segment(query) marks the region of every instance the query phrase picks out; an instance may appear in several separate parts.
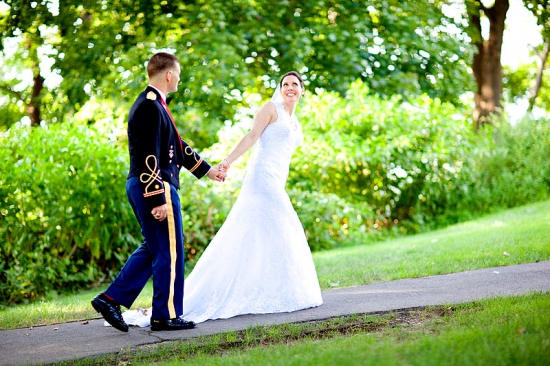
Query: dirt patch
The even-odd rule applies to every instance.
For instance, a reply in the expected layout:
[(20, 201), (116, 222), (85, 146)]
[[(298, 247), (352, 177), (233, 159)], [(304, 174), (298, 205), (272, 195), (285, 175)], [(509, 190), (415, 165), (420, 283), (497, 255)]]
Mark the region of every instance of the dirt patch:
[(223, 355), (235, 350), (243, 350), (253, 347), (263, 347), (278, 344), (289, 344), (300, 341), (306, 338), (310, 340), (331, 338), (337, 336), (361, 333), (369, 333), (386, 332), (398, 327), (424, 330), (426, 323), (438, 318), (450, 315), (455, 311), (452, 307), (429, 307), (427, 308), (413, 308), (394, 311), (363, 314), (357, 314), (349, 316), (306, 322), (253, 328), (245, 331), (235, 332), (179, 341), (165, 342), (161, 344), (142, 346), (139, 352), (143, 358), (143, 353), (153, 353), (162, 349), (164, 353), (170, 353), (172, 357), (177, 357), (182, 361), (190, 358), (199, 353), (203, 353)]

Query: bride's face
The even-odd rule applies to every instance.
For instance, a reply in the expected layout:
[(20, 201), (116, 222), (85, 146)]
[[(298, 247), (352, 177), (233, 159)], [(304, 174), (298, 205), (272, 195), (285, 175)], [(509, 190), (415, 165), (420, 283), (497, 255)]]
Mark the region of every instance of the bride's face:
[(280, 92), (282, 96), (284, 101), (288, 101), (297, 102), (300, 98), (304, 91), (301, 85), (300, 81), (297, 77), (293, 75), (289, 75), (283, 79), (281, 89), (280, 87)]

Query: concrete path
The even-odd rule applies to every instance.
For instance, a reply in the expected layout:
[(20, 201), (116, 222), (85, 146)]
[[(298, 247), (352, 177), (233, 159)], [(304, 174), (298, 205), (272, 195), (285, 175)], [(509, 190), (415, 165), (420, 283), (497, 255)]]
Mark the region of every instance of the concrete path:
[(369, 313), (433, 305), (456, 304), (490, 297), (519, 295), (531, 292), (550, 292), (550, 261), (477, 270), (445, 275), (399, 280), (368, 285), (323, 291), (324, 304), (320, 307), (289, 313), (258, 315), (246, 315), (224, 320), (209, 321), (199, 324), (194, 330), (169, 332), (151, 332), (149, 328), (138, 328), (132, 327), (128, 333), (120, 332), (110, 327), (103, 327), (103, 319), (90, 320), (87, 324), (80, 322), (67, 323), (49, 326), (0, 331), (0, 365), (46, 364), (117, 352), (124, 348), (130, 348), (167, 341), (246, 329), (252, 326), (278, 324), (325, 319), (344, 315)]

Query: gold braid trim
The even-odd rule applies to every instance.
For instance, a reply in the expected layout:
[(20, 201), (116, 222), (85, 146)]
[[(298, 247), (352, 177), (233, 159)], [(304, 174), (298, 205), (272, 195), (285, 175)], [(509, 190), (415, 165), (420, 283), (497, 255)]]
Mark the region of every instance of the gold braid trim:
[(194, 167), (189, 170), (190, 174), (191, 173), (198, 168), (203, 161), (203, 159), (201, 158)]
[(187, 146), (185, 147), (184, 153), (189, 156), (193, 156), (196, 162), (198, 162), (188, 171), (191, 173), (197, 169), (203, 161), (203, 159), (201, 158), (197, 159), (198, 155), (196, 153), (191, 147)]
[(169, 238), (170, 264), (170, 273), (169, 288), (168, 305), (167, 303), (170, 318), (176, 318), (177, 316), (175, 309), (174, 300), (176, 273), (177, 249), (176, 232), (176, 228), (170, 187), (168, 183), (164, 181), (164, 185), (166, 192), (167, 222), (168, 226)]
[(164, 189), (159, 189), (159, 190), (151, 192), (146, 193), (142, 196), (147, 197), (152, 196), (158, 194), (164, 193)]
[[(152, 192), (149, 192), (149, 189), (152, 183), (156, 181), (162, 185), (163, 184), (162, 180), (160, 176), (160, 169), (156, 172), (157, 166), (157, 160), (155, 155), (148, 155), (145, 160), (146, 167), (149, 169), (150, 173), (142, 173), (140, 176), (140, 181), (147, 184), (145, 188), (144, 197), (146, 197), (164, 192), (163, 188), (156, 190)], [(152, 158), (154, 164), (152, 168), (149, 163), (150, 158)]]

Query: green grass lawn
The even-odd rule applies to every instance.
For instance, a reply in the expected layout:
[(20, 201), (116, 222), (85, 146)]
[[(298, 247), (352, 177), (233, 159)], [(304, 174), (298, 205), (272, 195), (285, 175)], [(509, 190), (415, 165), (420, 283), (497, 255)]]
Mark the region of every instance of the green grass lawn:
[[(317, 253), (313, 255), (322, 289), (359, 285), (404, 278), (417, 277), (491, 267), (550, 260), (550, 200), (505, 211), (476, 220), (452, 226), (448, 228), (424, 234), (367, 245), (356, 245)], [(90, 306), (90, 300), (104, 287), (69, 296), (62, 296), (49, 300), (7, 308), (0, 311), (0, 328), (6, 329), (80, 320), (94, 318), (98, 316)], [(151, 303), (152, 287), (148, 285), (135, 303), (134, 307), (149, 307)]]
[(315, 253), (314, 258), (320, 282), (323, 289), (334, 287), (344, 287), (392, 280), (458, 272), (484, 268), (550, 260), (550, 201), (539, 203), (508, 210), (479, 219), (452, 226), (448, 228), (427, 233), (365, 246), (361, 245)]
[(297, 341), (281, 341), (274, 345), (249, 347), (226, 352), (206, 351), (193, 357), (185, 357), (185, 345), (181, 350), (183, 354), (167, 361), (154, 356), (141, 362), (132, 362), (133, 366), (148, 364), (152, 361), (159, 365), (180, 365), (183, 359), (187, 365), (377, 365), (458, 365), (548, 365), (550, 358), (550, 294), (535, 294), (530, 296), (488, 300), (459, 305), (443, 316), (426, 319), (417, 316), (412, 324), (388, 325), (374, 331), (358, 332), (319, 339), (315, 336), (307, 336)]
[(193, 339), (169, 342), (101, 357), (66, 363), (73, 365), (113, 365), (117, 364), (148, 365), (298, 365), (450, 365), (527, 365), (532, 366), (547, 365), (550, 358), (550, 294), (535, 293), (530, 295), (506, 298), (497, 298), (458, 305), (430, 307), (423, 309), (388, 313), (381, 316), (357, 315), (317, 322), (251, 328), (241, 332), (234, 332)]

